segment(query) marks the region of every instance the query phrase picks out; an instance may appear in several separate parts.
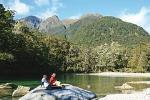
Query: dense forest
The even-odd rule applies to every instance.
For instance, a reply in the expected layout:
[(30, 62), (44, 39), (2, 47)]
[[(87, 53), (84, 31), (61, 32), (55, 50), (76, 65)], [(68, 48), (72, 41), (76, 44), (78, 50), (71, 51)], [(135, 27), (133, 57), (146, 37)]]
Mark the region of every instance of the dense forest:
[(86, 73), (95, 72), (111, 71), (128, 72), (150, 72), (150, 37), (147, 32), (143, 30), (143, 28), (133, 24), (124, 22), (119, 19), (112, 17), (104, 17), (100, 16), (100, 18), (90, 18), (91, 20), (86, 21), (87, 18), (82, 18), (78, 21), (71, 25), (64, 31), (59, 34), (46, 34), (36, 29), (30, 29), (27, 25), (22, 23), (16, 24), (17, 23), (14, 19), (15, 12), (5, 9), (1, 3), (0, 5), (0, 74), (15, 74), (19, 75), (24, 74), (40, 74), (54, 72), (82, 72)]
[[(67, 37), (68, 36), (68, 40), (72, 42), (75, 42), (79, 44), (83, 44), (84, 46), (89, 45), (94, 46), (98, 46), (101, 44), (106, 44), (104, 43), (110, 44), (113, 42), (118, 42), (120, 45), (128, 47), (132, 47), (140, 43), (148, 43), (150, 42), (150, 38), (148, 33), (141, 27), (137, 26), (137, 25), (125, 22), (120, 19), (114, 17), (108, 16), (104, 16), (106, 17), (99, 17), (95, 18), (95, 20), (91, 19), (94, 20), (89, 24), (85, 23), (88, 22), (90, 20), (89, 17), (84, 19), (79, 20), (79, 21), (71, 26), (70, 27), (66, 32)], [(79, 26), (78, 23), (81, 23), (79, 28), (77, 29), (76, 30), (76, 26)], [(86, 22), (82, 23), (80, 22), (84, 20)], [(70, 31), (72, 32), (70, 33), (69, 33)]]

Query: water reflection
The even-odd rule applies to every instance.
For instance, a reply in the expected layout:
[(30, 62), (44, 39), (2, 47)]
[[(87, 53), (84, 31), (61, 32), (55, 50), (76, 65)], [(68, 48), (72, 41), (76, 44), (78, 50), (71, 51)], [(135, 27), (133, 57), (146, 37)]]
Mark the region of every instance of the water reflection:
[[(68, 74), (70, 75), (67, 74), (63, 75), (62, 77), (62, 75), (58, 77), (61, 81), (65, 83), (69, 83), (80, 87), (94, 92), (98, 95), (102, 96), (103, 95), (118, 93), (131, 93), (135, 91), (133, 90), (125, 90), (119, 91), (121, 90), (117, 90), (113, 87), (118, 86), (120, 86), (125, 83), (127, 82), (134, 81), (147, 81), (149, 80), (150, 82), (150, 78), (139, 78), (123, 77), (107, 77), (89, 75), (82, 75)], [(135, 90), (140, 90), (144, 88), (146, 88), (144, 85), (143, 88), (141, 86), (137, 86), (137, 89)]]

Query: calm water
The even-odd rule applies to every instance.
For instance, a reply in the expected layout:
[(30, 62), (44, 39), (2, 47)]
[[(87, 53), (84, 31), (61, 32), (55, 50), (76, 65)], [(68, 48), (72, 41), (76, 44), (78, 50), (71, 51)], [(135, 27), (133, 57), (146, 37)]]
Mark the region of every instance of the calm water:
[[(99, 76), (83, 75), (67, 74), (63, 74), (65, 75), (59, 75), (58, 74), (57, 79), (63, 83), (67, 83), (70, 84), (86, 89), (94, 92), (99, 96), (103, 96), (108, 94), (117, 93), (121, 93), (121, 91), (117, 90), (114, 89), (114, 86), (118, 86), (121, 85), (126, 82), (133, 81), (150, 81), (150, 78), (131, 78), (127, 77), (129, 78), (122, 77), (118, 78), (119, 77), (105, 77)], [(19, 79), (15, 78), (13, 79), (2, 79), (0, 80), (0, 84), (2, 83), (11, 82), (16, 84), (19, 85), (29, 86), (33, 88), (40, 84), (40, 78), (24, 79)], [(8, 97), (1, 97), (0, 99), (5, 100), (9, 100), (9, 99), (11, 100), (12, 98), (7, 96)], [(140, 87), (142, 86), (138, 87), (136, 88), (138, 89), (142, 89), (145, 87)], [(18, 99), (17, 98), (13, 98), (13, 99), (14, 100)]]

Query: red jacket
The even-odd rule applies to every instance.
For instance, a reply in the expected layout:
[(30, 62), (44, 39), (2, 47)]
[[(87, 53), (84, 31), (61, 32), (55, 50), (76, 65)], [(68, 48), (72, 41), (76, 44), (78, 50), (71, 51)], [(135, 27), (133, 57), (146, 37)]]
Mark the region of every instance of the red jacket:
[(56, 83), (55, 85), (56, 79), (56, 78), (52, 76), (51, 76), (49, 81), (50, 85), (54, 85), (55, 87)]

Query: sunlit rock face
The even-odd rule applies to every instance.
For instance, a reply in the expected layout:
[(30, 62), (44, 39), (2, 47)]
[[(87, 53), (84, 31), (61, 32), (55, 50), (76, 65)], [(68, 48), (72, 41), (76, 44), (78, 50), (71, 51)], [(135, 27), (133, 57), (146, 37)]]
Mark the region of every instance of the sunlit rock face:
[(55, 15), (53, 16), (48, 18), (42, 21), (39, 26), (39, 31), (45, 33), (51, 34), (55, 34), (63, 31), (66, 29), (65, 25), (63, 25), (62, 21), (58, 18), (59, 17)]

